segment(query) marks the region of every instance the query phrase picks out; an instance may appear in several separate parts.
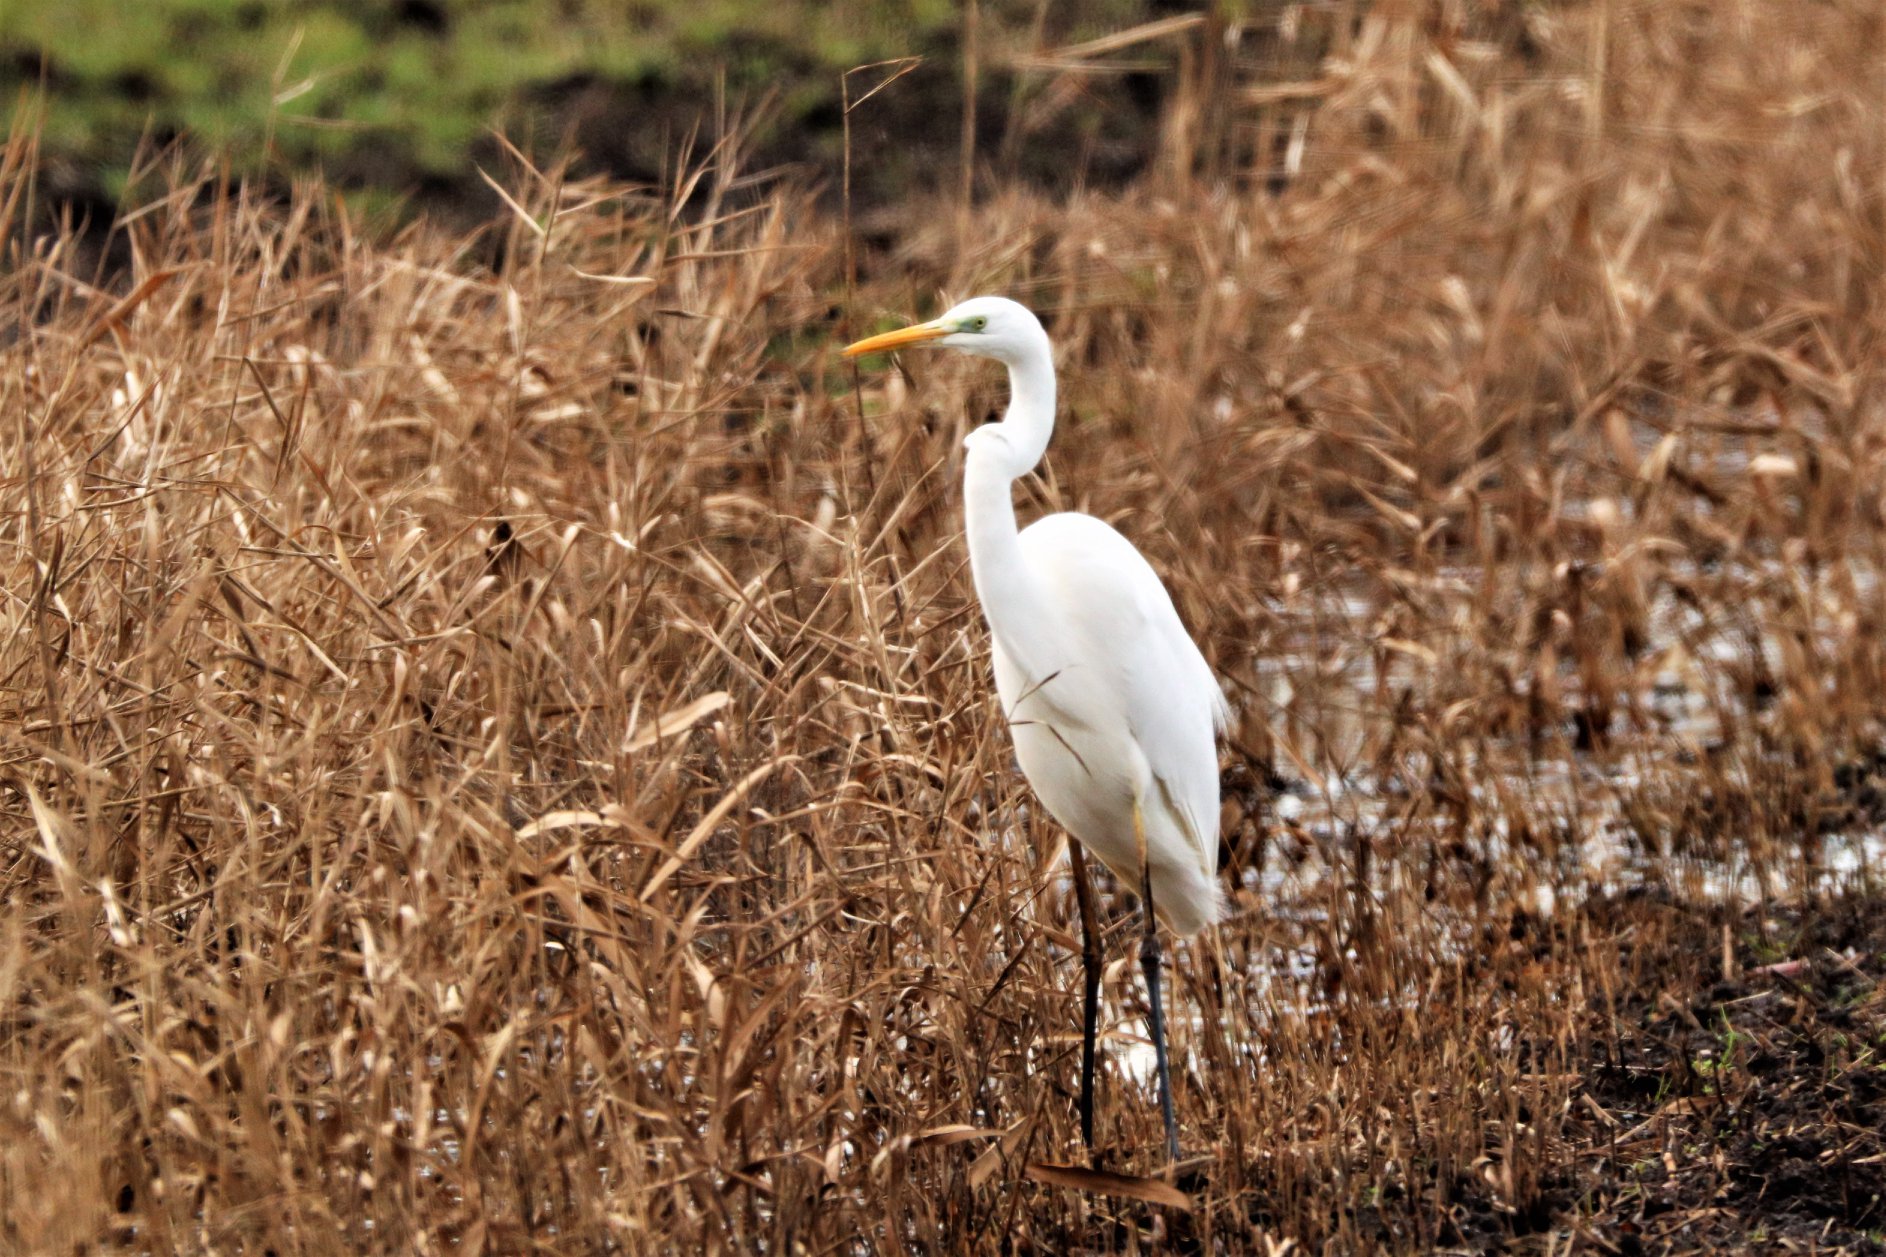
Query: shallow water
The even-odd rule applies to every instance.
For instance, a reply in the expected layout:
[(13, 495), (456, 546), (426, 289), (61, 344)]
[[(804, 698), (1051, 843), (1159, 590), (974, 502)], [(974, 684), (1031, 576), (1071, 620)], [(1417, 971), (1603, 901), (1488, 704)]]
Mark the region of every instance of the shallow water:
[[(1453, 767), (1466, 777), (1466, 812), (1474, 818), (1476, 856), (1498, 871), (1513, 908), (1550, 915), (1569, 902), (1657, 884), (1688, 899), (1746, 903), (1777, 895), (1820, 894), (1873, 884), (1886, 856), (1886, 818), (1868, 817), (1815, 839), (1805, 860), (1800, 840), (1739, 833), (1725, 820), (1711, 852), (1674, 851), (1632, 817), (1634, 808), (1699, 789), (1699, 766), (1718, 753), (1786, 775), (1801, 772), (1760, 747), (1760, 734), (1779, 714), (1744, 697), (1749, 674), (1780, 672), (1784, 644), (1757, 607), (1706, 614), (1680, 600), (1666, 579), (1647, 597), (1646, 642), (1632, 676), (1613, 678), (1616, 721), (1599, 749), (1583, 749), (1571, 724), (1527, 745), (1489, 741), (1452, 749)], [(1261, 822), (1269, 832), (1263, 865), (1240, 871), (1246, 909), (1311, 925), (1326, 919), (1333, 896), (1352, 895), (1358, 834), (1374, 843), (1369, 888), (1384, 897), (1416, 874), (1399, 866), (1397, 856), (1423, 854), (1459, 825), (1429, 801), (1416, 807), (1408, 780), (1368, 768), (1369, 739), (1393, 713), (1399, 691), (1425, 696), (1436, 688), (1416, 653), (1397, 654), (1383, 672), (1368, 629), (1382, 608), (1363, 591), (1327, 592), (1302, 620), (1316, 627), (1272, 656), (1252, 661), (1275, 740), (1286, 741), (1292, 728), (1313, 728), (1326, 755), (1288, 771), (1262, 801)], [(1836, 619), (1856, 601), (1870, 601), (1881, 587), (1879, 573), (1846, 562), (1812, 575), (1778, 558), (1723, 572), (1664, 568), (1666, 577), (1722, 579), (1751, 590), (1785, 584), (1811, 613), (1817, 644), (1834, 646)], [(1142, 1020), (1128, 1016), (1112, 1021), (1111, 1047), (1119, 1069), (1154, 1101), (1155, 1057)], [(1278, 950), (1272, 972), (1246, 975), (1260, 995), (1299, 1013), (1314, 961), (1304, 954)], [(1564, 711), (1582, 701), (1579, 673), (1568, 661), (1557, 676)], [(1470, 590), (1478, 572), (1443, 568), (1431, 578), (1433, 586)], [(1197, 1026), (1197, 1016), (1168, 994), (1168, 1017)], [(1549, 855), (1536, 844), (1542, 826), (1560, 835)], [(1532, 846), (1512, 838), (1516, 822), (1533, 831)]]

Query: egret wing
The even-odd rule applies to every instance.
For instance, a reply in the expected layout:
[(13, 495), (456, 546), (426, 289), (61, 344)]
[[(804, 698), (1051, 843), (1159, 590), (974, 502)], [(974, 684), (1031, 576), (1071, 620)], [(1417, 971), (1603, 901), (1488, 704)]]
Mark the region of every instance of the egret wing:
[[(1021, 533), (1021, 542), (1045, 594), (1053, 600), (1067, 640), (1069, 686), (1046, 685), (1041, 696), (1076, 719), (1123, 719), (1145, 756), (1169, 809), (1192, 843), (1206, 874), (1216, 869), (1219, 786), (1215, 734), (1225, 727), (1228, 710), (1215, 676), (1181, 622), (1166, 589), (1142, 555), (1114, 529), (1093, 517), (1072, 513), (1046, 516)], [(1100, 713), (1093, 708), (1110, 698), (1119, 709)]]

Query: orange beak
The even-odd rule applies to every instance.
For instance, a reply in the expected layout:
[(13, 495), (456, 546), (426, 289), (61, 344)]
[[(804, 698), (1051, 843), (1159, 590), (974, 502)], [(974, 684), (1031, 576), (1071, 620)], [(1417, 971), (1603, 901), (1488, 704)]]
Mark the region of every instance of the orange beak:
[(908, 327), (863, 339), (845, 347), (842, 352), (844, 357), (853, 358), (866, 354), (889, 351), (903, 346), (935, 340), (951, 334), (952, 329), (930, 322)]

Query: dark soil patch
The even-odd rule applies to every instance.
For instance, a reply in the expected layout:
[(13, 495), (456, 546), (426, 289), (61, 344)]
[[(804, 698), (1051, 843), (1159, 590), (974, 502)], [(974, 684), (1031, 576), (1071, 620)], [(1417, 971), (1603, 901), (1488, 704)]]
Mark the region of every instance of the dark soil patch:
[(1555, 1233), (1614, 1253), (1677, 1253), (1771, 1248), (1793, 1251), (1886, 1252), (1886, 993), (1886, 902), (1862, 897), (1793, 908), (1697, 909), (1637, 897), (1593, 906), (1593, 942), (1609, 937), (1624, 955), (1614, 1013), (1604, 992), (1593, 993), (1589, 1069), (1566, 1117), (1563, 1196)]

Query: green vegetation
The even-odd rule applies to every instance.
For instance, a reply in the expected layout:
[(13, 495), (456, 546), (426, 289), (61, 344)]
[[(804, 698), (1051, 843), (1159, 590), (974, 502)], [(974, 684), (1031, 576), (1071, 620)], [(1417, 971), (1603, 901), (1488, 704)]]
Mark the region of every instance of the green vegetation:
[[(944, 56), (935, 71), (953, 82), (962, 16), (950, 0), (835, 0), (831, 3), (702, 0), (619, 5), (592, 0), (414, 0), (371, 6), (320, 0), (151, 0), (130, 6), (114, 0), (10, 0), (0, 7), (0, 98), (9, 110), (44, 86), (47, 106), (42, 138), (50, 151), (93, 167), (101, 184), (114, 193), (139, 136), (189, 134), (250, 170), (271, 159), (295, 170), (319, 164), (349, 182), (401, 187), (417, 179), (462, 179), (487, 128), (555, 146), (583, 120), (573, 102), (583, 94), (602, 134), (648, 133), (646, 152), (673, 147), (663, 129), (684, 129), (717, 104), (769, 101), (775, 136), (793, 136), (795, 152), (829, 139), (838, 126), (841, 73), (852, 66), (905, 55)], [(981, 27), (990, 41), (1081, 36), (1138, 20), (1143, 0), (1090, 3), (1052, 30), (1037, 25), (1038, 6), (1015, 0), (986, 3)], [(957, 111), (937, 110), (942, 135), (955, 136)], [(622, 173), (623, 158), (615, 151), (604, 158)]]

